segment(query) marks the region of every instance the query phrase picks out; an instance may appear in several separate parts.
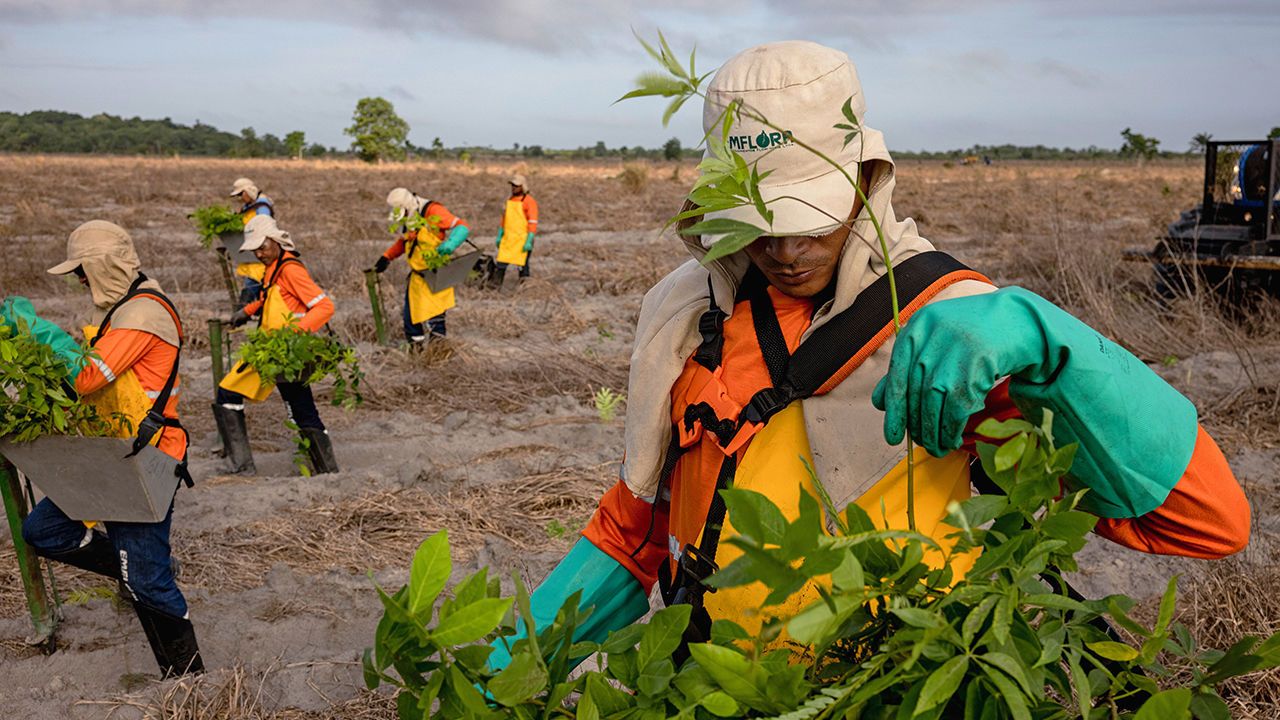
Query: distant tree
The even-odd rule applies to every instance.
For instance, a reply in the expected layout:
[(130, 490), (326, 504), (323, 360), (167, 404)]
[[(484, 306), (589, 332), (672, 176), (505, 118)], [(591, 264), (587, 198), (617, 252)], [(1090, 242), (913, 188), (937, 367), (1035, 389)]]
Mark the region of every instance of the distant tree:
[(246, 127), (241, 130), (240, 138), (235, 147), (232, 154), (241, 157), (258, 157), (264, 155), (262, 142), (258, 137), (253, 127)]
[(594, 148), (594, 157), (603, 157), (608, 154), (608, 150), (606, 145), (604, 141), (598, 141)]
[(1272, 128), (1269, 133), (1267, 137), (1269, 139), (1273, 139), (1280, 138), (1280, 126)]
[(402, 160), (406, 156), (409, 125), (395, 113), (392, 102), (380, 97), (369, 97), (359, 100), (353, 113), (353, 125), (343, 132), (353, 138), (352, 148), (363, 161), (370, 162), (389, 160)]
[(304, 131), (296, 130), (287, 134), (284, 139), (284, 144), (290, 157), (298, 158), (302, 156), (303, 150), (306, 145), (305, 135)]
[(1160, 141), (1132, 131), (1131, 128), (1126, 128), (1120, 133), (1125, 141), (1120, 150), (1121, 157), (1136, 157), (1139, 161), (1150, 159), (1157, 155)]
[(311, 157), (319, 157), (324, 156), (327, 152), (326, 148), (321, 144), (317, 143), (312, 143), (306, 150), (306, 154)]
[(540, 145), (526, 145), (521, 152), (527, 157), (543, 157), (545, 153), (543, 147)]
[(432, 155), (437, 159), (442, 158), (444, 153), (444, 145), (439, 137), (434, 137), (431, 144)]
[(1190, 152), (1195, 153), (1203, 153), (1207, 148), (1213, 136), (1209, 133), (1203, 132), (1195, 134), (1190, 142), (1189, 147)]
[(663, 146), (663, 157), (667, 160), (676, 160), (680, 158), (682, 154), (682, 146), (680, 140), (675, 137), (671, 137)]

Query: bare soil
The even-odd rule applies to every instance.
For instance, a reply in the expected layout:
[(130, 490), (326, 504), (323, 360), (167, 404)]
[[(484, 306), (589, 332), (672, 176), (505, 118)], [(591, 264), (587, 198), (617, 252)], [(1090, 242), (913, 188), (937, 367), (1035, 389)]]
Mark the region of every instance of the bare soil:
[[(395, 710), (386, 696), (362, 691), (358, 660), (382, 611), (371, 583), (398, 588), (416, 543), (442, 527), (450, 531), (458, 577), (483, 563), (536, 584), (564, 552), (617, 472), (623, 417), (602, 423), (590, 400), (597, 388), (624, 390), (635, 321), (643, 291), (686, 257), (677, 240), (659, 231), (695, 174), (691, 165), (652, 164), (626, 174), (616, 163), (522, 165), (542, 206), (542, 228), (530, 279), (513, 296), (465, 287), (449, 317), (449, 339), (419, 354), (376, 346), (361, 273), (391, 240), (384, 228), (386, 192), (401, 184), (440, 201), (470, 222), (477, 244), (491, 246), (512, 167), (422, 164), (0, 156), (0, 295), (25, 294), (45, 316), (72, 328), (89, 310), (81, 288), (42, 271), (62, 259), (67, 232), (90, 218), (113, 220), (132, 232), (147, 273), (158, 279), (180, 307), (191, 341), (184, 358), (183, 420), (192, 433), (191, 468), (198, 485), (177, 495), (172, 542), (209, 673), (198, 680), (160, 682), (137, 620), (117, 607), (110, 584), (61, 566), (53, 570), (64, 601), (58, 651), (48, 657), (23, 644), (30, 630), (7, 529), (0, 533), (0, 705), (22, 718), (391, 718)], [(1090, 596), (1119, 591), (1150, 599), (1174, 573), (1183, 573), (1184, 619), (1220, 647), (1240, 635), (1278, 630), (1280, 581), (1274, 568), (1280, 465), (1280, 312), (1265, 304), (1243, 320), (1220, 313), (1208, 294), (1161, 307), (1149, 299), (1147, 267), (1118, 262), (1120, 248), (1151, 245), (1166, 223), (1195, 202), (1201, 165), (1190, 161), (1146, 165), (1074, 163), (960, 167), (908, 162), (900, 165), (896, 210), (917, 220), (924, 235), (1002, 284), (1020, 283), (1052, 298), (1135, 351), (1195, 401), (1253, 500), (1255, 531), (1250, 549), (1225, 563), (1154, 558), (1099, 541), (1087, 548), (1079, 583)], [(274, 397), (248, 410), (259, 476), (223, 476), (209, 405), (213, 384), (205, 321), (229, 313), (228, 300), (211, 253), (200, 248), (185, 214), (200, 205), (223, 201), (233, 179), (251, 176), (275, 201), (315, 277), (337, 300), (334, 329), (357, 347), (367, 378), (365, 405), (351, 412), (323, 406), (343, 472), (309, 479), (296, 471), (282, 403)], [(1280, 683), (1274, 674), (1245, 679), (1233, 686), (1232, 707), (1239, 717), (1275, 717)], [(382, 276), (392, 336), (398, 338), (403, 265)]]

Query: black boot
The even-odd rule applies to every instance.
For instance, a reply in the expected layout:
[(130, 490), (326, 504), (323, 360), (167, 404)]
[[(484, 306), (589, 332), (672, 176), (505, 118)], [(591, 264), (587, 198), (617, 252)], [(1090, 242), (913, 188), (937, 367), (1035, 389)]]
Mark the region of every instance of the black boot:
[(308, 456), (316, 474), (338, 473), (339, 469), (334, 453), (330, 437), (325, 429), (318, 428), (300, 428), (300, 433), (308, 442)]
[(41, 551), (38, 554), (49, 559), (117, 580), (121, 579), (121, 573), (119, 556), (110, 540), (97, 532), (90, 531), (92, 538), (88, 544), (68, 551), (58, 552)]
[(150, 645), (163, 679), (181, 675), (202, 673), (204, 669), (192, 623), (188, 619), (176, 617), (151, 608), (140, 602), (133, 602), (134, 608)]
[(212, 408), (219, 435), (224, 447), (224, 454), (230, 464), (230, 472), (234, 474), (256, 474), (256, 468), (254, 463), (247, 433), (246, 419), (243, 411), (227, 408), (215, 402)]

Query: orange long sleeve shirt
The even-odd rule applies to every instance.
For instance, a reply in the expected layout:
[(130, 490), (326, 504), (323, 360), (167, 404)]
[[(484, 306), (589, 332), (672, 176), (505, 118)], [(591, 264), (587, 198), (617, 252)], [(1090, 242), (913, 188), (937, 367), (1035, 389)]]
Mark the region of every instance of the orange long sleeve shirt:
[[(442, 238), (448, 235), (448, 232), (458, 225), (470, 227), (464, 220), (451, 212), (444, 206), (437, 202), (429, 202), (422, 210), (422, 217), (436, 217), (438, 230)], [(400, 235), (383, 254), (386, 259), (394, 260), (405, 252), (406, 244), (416, 239), (418, 231), (410, 231)]]
[[(82, 369), (76, 379), (75, 390), (82, 396), (98, 391), (131, 369), (149, 398), (154, 401), (164, 386), (178, 356), (178, 348), (166, 342), (154, 334), (134, 329), (113, 329), (109, 327), (94, 346), (95, 357)], [(185, 456), (187, 444), (186, 433), (178, 428), (163, 427), (156, 448), (179, 461)], [(178, 405), (181, 383), (180, 375), (175, 382), (163, 413), (166, 418), (178, 419)]]
[[(294, 315), (298, 327), (309, 332), (315, 332), (324, 326), (333, 316), (335, 309), (334, 303), (323, 289), (319, 287), (301, 262), (287, 262), (277, 272), (277, 268), (286, 257), (298, 257), (294, 252), (286, 251), (282, 257), (267, 267), (264, 277), (280, 290), (283, 300)], [(269, 287), (264, 287), (258, 299), (245, 306), (243, 312), (252, 316), (262, 308)]]

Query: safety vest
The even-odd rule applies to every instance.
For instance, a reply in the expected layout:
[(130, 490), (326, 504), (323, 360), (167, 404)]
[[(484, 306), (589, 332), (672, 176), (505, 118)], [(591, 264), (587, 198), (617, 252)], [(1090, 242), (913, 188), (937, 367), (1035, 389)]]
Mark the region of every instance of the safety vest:
[[(164, 429), (171, 428), (188, 434), (177, 418), (165, 416), (171, 396), (178, 383), (181, 350), (184, 343), (184, 333), (180, 318), (171, 301), (160, 291), (140, 287), (147, 279), (144, 273), (139, 273), (124, 296), (109, 309), (99, 326), (85, 326), (83, 330), (91, 350), (110, 329), (110, 321), (117, 310), (136, 298), (146, 298), (160, 304), (171, 316), (178, 334), (179, 343), (171, 370), (161, 390), (153, 392), (145, 390), (132, 367), (116, 375), (115, 379), (100, 389), (83, 397), (81, 401), (94, 407), (101, 417), (108, 419), (114, 427), (114, 437), (134, 437), (134, 442), (128, 457), (134, 456), (146, 446), (159, 444)], [(187, 468), (187, 459), (185, 451), (175, 472), (190, 487), (193, 483)]]
[[(688, 642), (707, 640), (712, 619), (730, 619), (752, 632), (760, 627), (766, 590), (761, 583), (709, 592), (702, 581), (741, 555), (739, 550), (720, 541), (736, 533), (718, 490), (730, 487), (753, 490), (768, 496), (789, 520), (797, 519), (805, 493), (821, 508), (809, 469), (814, 465), (804, 422), (803, 399), (833, 390), (892, 335), (892, 318), (887, 277), (883, 277), (861, 292), (850, 307), (819, 327), (791, 353), (782, 334), (764, 278), (753, 268), (744, 281), (738, 302), (749, 301), (756, 338), (768, 378), (744, 406), (735, 401), (726, 389), (721, 354), (725, 315), (713, 301), (698, 323), (703, 340), (677, 385), (682, 392), (673, 398), (674, 430), (658, 494), (669, 500), (669, 559), (659, 567), (659, 584), (666, 604), (687, 603), (694, 606)], [(915, 462), (917, 518), (928, 518), (917, 529), (940, 540), (951, 530), (940, 522), (948, 502), (969, 497), (968, 457), (958, 452), (938, 460), (917, 448)], [(944, 253), (934, 251), (913, 256), (894, 268), (904, 318), (948, 285), (964, 280), (987, 280)], [(855, 501), (875, 519), (886, 518), (890, 527), (906, 527), (905, 458)], [(798, 611), (817, 595), (812, 585), (793, 596), (777, 612)], [(951, 564), (958, 575), (968, 569), (968, 560), (956, 558)], [(850, 432), (877, 431), (869, 428), (849, 428)], [(941, 554), (928, 559), (941, 564)], [(696, 445), (700, 451), (685, 456)]]
[[(259, 326), (260, 330), (278, 330), (303, 317), (305, 313), (295, 312), (289, 307), (276, 281), (286, 263), (303, 263), (296, 255), (283, 255), (277, 263), (271, 276), (260, 292), (263, 298)], [(247, 363), (241, 361), (220, 381), (219, 386), (229, 391), (237, 393), (254, 402), (260, 402), (270, 397), (275, 383), (265, 383), (255, 369)]]
[(503, 231), (503, 236), (498, 248), (497, 262), (524, 266), (527, 261), (528, 253), (523, 249), (528, 235), (528, 222), (523, 205), (524, 195), (519, 198), (510, 198), (506, 201), (504, 214)]
[[(250, 220), (259, 214), (258, 207), (266, 207), (272, 212), (268, 213), (274, 217), (275, 209), (269, 198), (260, 196), (253, 201), (243, 206), (240, 212), (242, 222), (247, 225)], [(248, 262), (239, 264), (236, 268), (236, 274), (245, 277), (261, 282), (265, 273), (265, 265), (259, 262)]]
[[(421, 273), (428, 268), (419, 251), (423, 249), (433, 250), (444, 240), (439, 229), (425, 226), (416, 231), (414, 238), (406, 242), (405, 254), (410, 270), (408, 281), (408, 297), (411, 322), (417, 324), (439, 315), (456, 306), (455, 289), (451, 287), (438, 292), (433, 291)], [(426, 201), (420, 214), (425, 218), (430, 216), (429, 210), (434, 201)]]

